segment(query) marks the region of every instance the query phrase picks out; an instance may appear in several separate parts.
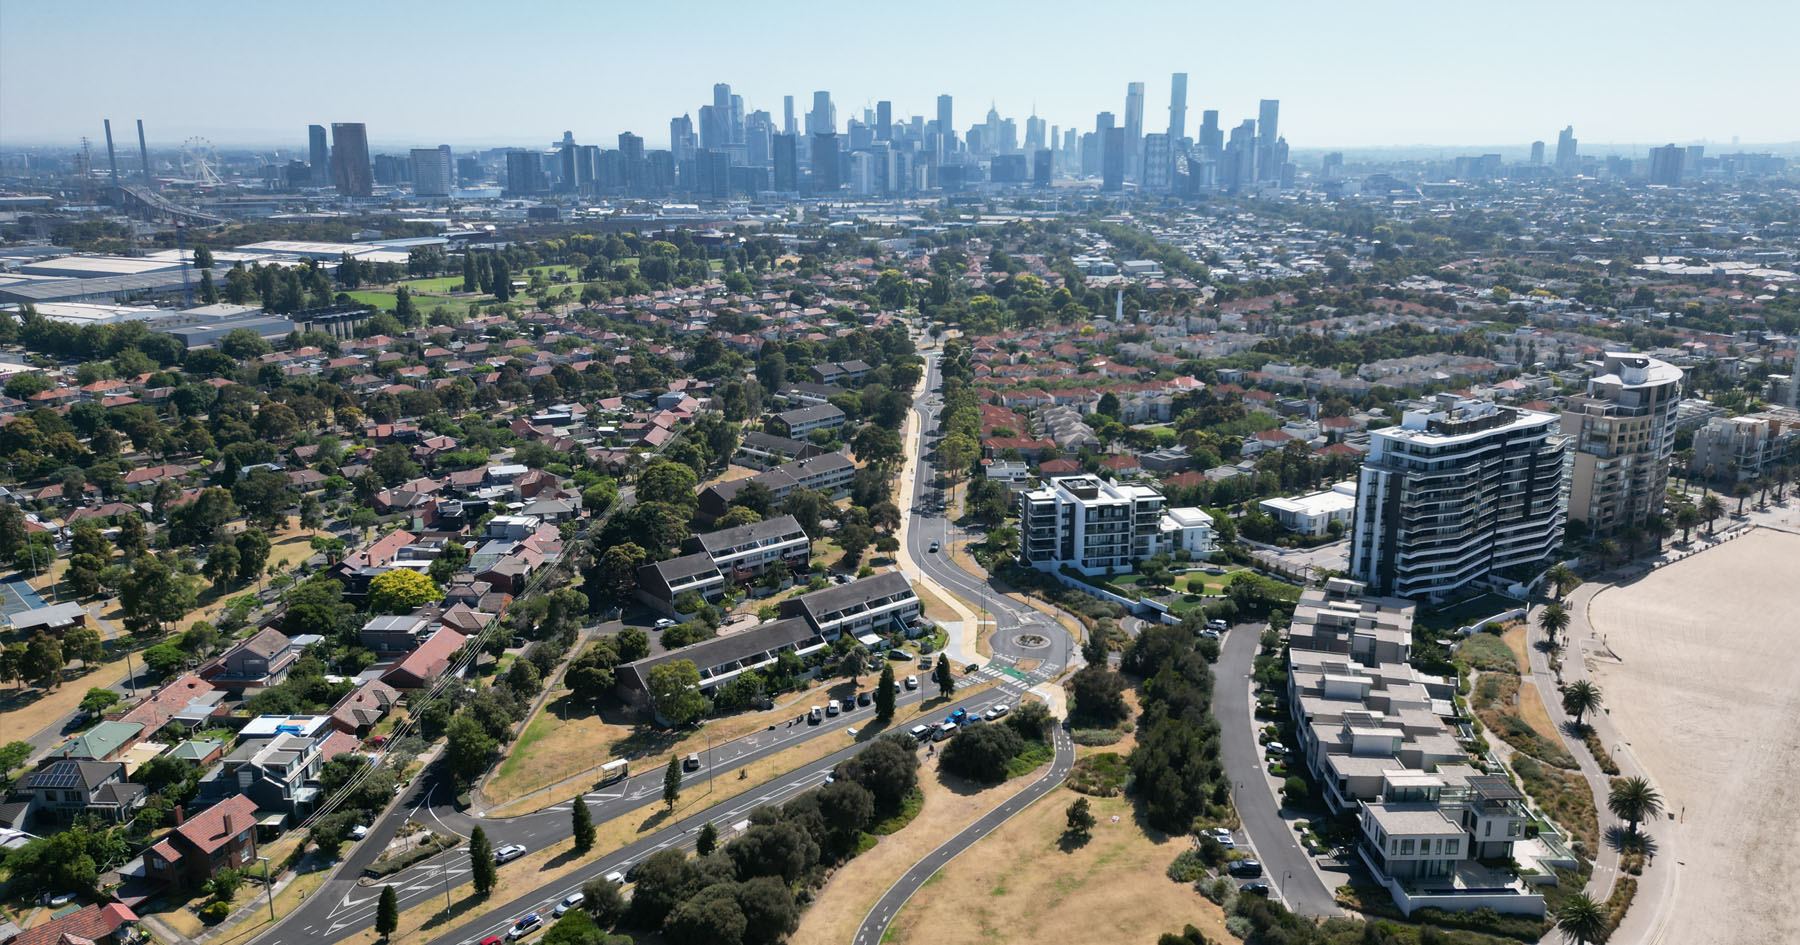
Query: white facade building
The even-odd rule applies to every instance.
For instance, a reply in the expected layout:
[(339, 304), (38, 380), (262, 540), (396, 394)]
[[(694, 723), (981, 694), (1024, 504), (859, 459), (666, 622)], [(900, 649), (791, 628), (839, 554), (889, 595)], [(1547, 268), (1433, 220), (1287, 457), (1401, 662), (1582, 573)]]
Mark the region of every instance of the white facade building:
[(1307, 537), (1315, 537), (1327, 534), (1331, 521), (1340, 522), (1347, 530), (1351, 524), (1356, 503), (1357, 484), (1355, 479), (1334, 484), (1330, 489), (1293, 498), (1282, 497), (1264, 500), (1260, 504), (1261, 510), (1275, 518), (1287, 529)]
[(1089, 576), (1130, 570), (1137, 562), (1163, 551), (1164, 496), (1149, 486), (1116, 484), (1088, 474), (1053, 478), (1044, 488), (1021, 494), (1021, 561), (1039, 569), (1054, 572), (1066, 564)]
[(1161, 550), (1171, 552), (1186, 550), (1197, 559), (1206, 557), (1218, 550), (1213, 520), (1209, 514), (1197, 507), (1169, 508), (1163, 515), (1160, 522), (1161, 540)]
[(1511, 569), (1546, 565), (1561, 543), (1564, 525), (1564, 439), (1557, 434), (1559, 416), (1469, 400), (1440, 394), (1435, 409), (1407, 410), (1399, 427), (1373, 431), (1370, 452), (1359, 477), (1351, 552), (1351, 572), (1377, 592), (1401, 597), (1440, 599), (1478, 581)]

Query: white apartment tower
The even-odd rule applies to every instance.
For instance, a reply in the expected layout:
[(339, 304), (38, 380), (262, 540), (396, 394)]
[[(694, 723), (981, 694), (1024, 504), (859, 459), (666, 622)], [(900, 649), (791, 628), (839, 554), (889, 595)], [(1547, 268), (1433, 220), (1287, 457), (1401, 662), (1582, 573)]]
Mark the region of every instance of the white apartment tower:
[(1401, 597), (1440, 599), (1468, 585), (1511, 568), (1547, 564), (1563, 538), (1564, 439), (1557, 435), (1558, 416), (1440, 394), (1433, 408), (1405, 411), (1401, 426), (1373, 431), (1368, 457), (1359, 477), (1351, 553), (1351, 572), (1377, 593)]
[(1683, 371), (1659, 359), (1636, 354), (1608, 352), (1600, 372), (1588, 382), (1586, 396), (1569, 398), (1562, 415), (1561, 432), (1569, 437), (1569, 521), (1585, 523), (1594, 534), (1609, 535), (1631, 525), (1639, 525), (1662, 512), (1670, 464), (1674, 454), (1676, 409), (1681, 397)]
[(1037, 569), (1054, 572), (1066, 564), (1090, 576), (1131, 569), (1135, 562), (1162, 552), (1163, 495), (1149, 486), (1115, 484), (1089, 474), (1052, 478), (1045, 487), (1021, 495), (1021, 560)]

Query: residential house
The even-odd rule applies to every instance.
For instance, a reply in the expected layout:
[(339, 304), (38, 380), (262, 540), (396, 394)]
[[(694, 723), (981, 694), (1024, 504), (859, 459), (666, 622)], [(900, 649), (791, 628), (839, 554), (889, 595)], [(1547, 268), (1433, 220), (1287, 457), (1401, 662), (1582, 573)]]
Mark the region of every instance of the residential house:
[(739, 583), (761, 576), (771, 565), (784, 561), (793, 573), (798, 573), (809, 567), (811, 555), (810, 540), (793, 515), (781, 515), (763, 521), (688, 537), (682, 547), (684, 553), (705, 552), (722, 574)]
[(783, 435), (792, 438), (806, 437), (814, 430), (833, 430), (847, 422), (847, 416), (836, 405), (822, 405), (799, 407), (771, 415), (769, 424)]
[(408, 691), (426, 688), (437, 677), (448, 671), (453, 656), (464, 644), (465, 636), (447, 628), (440, 628), (419, 646), (381, 676), (381, 680), (398, 690)]
[(870, 633), (883, 636), (896, 632), (915, 635), (923, 611), (921, 603), (907, 578), (900, 572), (889, 571), (826, 588), (783, 601), (780, 606), (782, 616), (804, 616), (822, 638), (833, 641), (846, 633), (859, 638)]
[(0, 937), (0, 945), (123, 945), (133, 939), (140, 919), (128, 906), (118, 903), (86, 905), (68, 914), (50, 918), (11, 937)]
[(28, 813), (22, 822), (66, 824), (83, 814), (91, 814), (113, 823), (127, 823), (144, 804), (146, 787), (126, 781), (125, 766), (122, 762), (60, 759), (52, 758), (24, 778), (23, 791), (30, 796)]
[(674, 606), (674, 599), (689, 591), (694, 591), (710, 604), (716, 602), (722, 597), (727, 584), (726, 579), (709, 554), (700, 551), (645, 565), (638, 569), (636, 597), (665, 616), (678, 618), (682, 616)]
[(253, 864), (256, 851), (254, 838), (257, 804), (244, 794), (236, 794), (183, 822), (147, 851), (144, 858), (146, 875), (181, 888), (197, 887), (225, 868), (243, 869)]
[(367, 737), (371, 729), (385, 717), (399, 699), (399, 691), (379, 680), (368, 680), (348, 693), (329, 712), (333, 728), (360, 738)]
[(50, 757), (96, 761), (112, 761), (121, 757), (145, 735), (150, 734), (141, 723), (120, 721), (103, 721), (84, 732), (73, 736), (50, 752)]
[(216, 688), (240, 692), (247, 689), (272, 687), (282, 682), (288, 670), (301, 654), (287, 636), (272, 628), (267, 628), (235, 646), (200, 669), (200, 676)]
[(699, 689), (707, 694), (746, 671), (772, 665), (785, 650), (804, 656), (816, 652), (827, 645), (810, 623), (803, 618), (791, 617), (771, 621), (741, 632), (716, 637), (682, 648), (619, 666), (616, 675), (618, 696), (629, 704), (643, 705), (649, 702), (649, 676), (654, 667), (678, 660), (691, 660), (700, 673)]
[(771, 491), (777, 503), (796, 490), (803, 488), (820, 492), (834, 499), (847, 492), (855, 472), (856, 466), (844, 453), (833, 452), (809, 458), (791, 461), (748, 478), (716, 483), (701, 491), (698, 501), (700, 517), (709, 523), (726, 513), (733, 497), (750, 483), (758, 483)]

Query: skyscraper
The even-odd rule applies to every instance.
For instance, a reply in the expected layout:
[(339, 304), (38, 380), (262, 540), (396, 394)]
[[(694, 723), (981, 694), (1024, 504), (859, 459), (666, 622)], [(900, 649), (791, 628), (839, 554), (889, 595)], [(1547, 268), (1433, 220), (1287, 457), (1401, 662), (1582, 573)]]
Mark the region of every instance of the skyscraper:
[(1530, 152), (1530, 164), (1534, 166), (1539, 166), (1544, 163), (1545, 155), (1545, 142), (1541, 140), (1532, 142)]
[(815, 133), (812, 138), (812, 172), (813, 190), (815, 194), (831, 194), (839, 190), (842, 185), (840, 170), (838, 137), (834, 132)]
[(1177, 143), (1186, 136), (1186, 97), (1188, 77), (1186, 73), (1173, 73), (1171, 84), (1170, 113), (1168, 135), (1171, 141)]
[(891, 102), (884, 100), (877, 103), (874, 127), (874, 139), (878, 141), (887, 141), (891, 139), (892, 118)]
[(373, 179), (365, 125), (361, 123), (332, 123), (333, 148), (331, 161), (334, 185), (341, 196), (368, 197), (372, 195)]
[(438, 148), (424, 149), (412, 149), (410, 153), (412, 182), (415, 195), (421, 197), (441, 197), (449, 195), (453, 178), (452, 164), (449, 148), (445, 145)]
[(834, 134), (836, 129), (835, 107), (832, 102), (828, 91), (815, 91), (813, 98), (813, 106), (807, 115), (807, 130), (810, 135)]
[(1128, 86), (1124, 122), (1127, 175), (1134, 181), (1142, 182), (1143, 113), (1145, 89), (1144, 82), (1130, 82)]
[(1663, 147), (1650, 149), (1649, 183), (1653, 185), (1674, 186), (1679, 184), (1683, 174), (1683, 167), (1686, 149), (1671, 143)]
[(1573, 173), (1577, 170), (1578, 152), (1578, 140), (1574, 137), (1572, 125), (1566, 127), (1559, 133), (1555, 161), (1555, 169), (1561, 173)]
[(1218, 122), (1219, 114), (1217, 110), (1203, 110), (1201, 126), (1198, 133), (1199, 139), (1197, 143), (1205, 159), (1215, 161), (1220, 159), (1223, 147), (1223, 134)]
[(326, 186), (332, 183), (333, 178), (331, 173), (326, 129), (322, 125), (313, 124), (308, 127), (309, 143), (309, 163), (312, 176), (312, 183), (317, 186)]
[(955, 134), (953, 120), (953, 105), (952, 96), (948, 94), (940, 94), (937, 99), (937, 124), (939, 139), (938, 156), (941, 161), (955, 151)]
[(731, 124), (732, 107), (731, 103), (732, 93), (729, 83), (716, 83), (713, 88), (712, 113), (713, 128), (709, 137), (706, 128), (702, 128), (702, 147), (713, 148), (721, 148), (730, 143), (732, 131)]
[(699, 136), (698, 145), (700, 149), (711, 150), (721, 148), (727, 143), (721, 136), (722, 130), (721, 112), (715, 105), (702, 105), (699, 110)]
[(1220, 161), (1221, 168), (1218, 176), (1219, 186), (1229, 192), (1239, 192), (1254, 188), (1256, 165), (1256, 120), (1247, 119), (1233, 130), (1223, 151)]
[(509, 196), (529, 196), (542, 193), (546, 188), (540, 155), (536, 152), (522, 149), (511, 149), (506, 154), (506, 180), (505, 193)]
[(1141, 187), (1147, 193), (1170, 193), (1173, 178), (1173, 150), (1171, 136), (1163, 133), (1154, 133), (1145, 136), (1144, 143), (1143, 173)]
[(1570, 438), (1568, 519), (1585, 523), (1594, 535), (1610, 535), (1661, 514), (1675, 443), (1677, 406), (1681, 398), (1683, 372), (1671, 364), (1643, 355), (1608, 351), (1604, 359), (1602, 373), (1588, 380), (1586, 395), (1566, 399), (1559, 432)]
[(689, 158), (697, 148), (697, 143), (692, 119), (685, 114), (672, 119), (670, 123), (670, 149), (673, 160), (678, 163)]
[(618, 135), (618, 146), (621, 153), (627, 192), (634, 194), (642, 193), (645, 185), (645, 167), (643, 138), (629, 132), (623, 132)]
[(1123, 189), (1126, 167), (1126, 129), (1109, 124), (1099, 132), (1102, 150), (1102, 178), (1101, 191), (1106, 192), (1117, 192)]
[(793, 95), (784, 95), (783, 100), (784, 113), (783, 134), (791, 136), (797, 133), (795, 103)]
[(1279, 100), (1260, 100), (1257, 127), (1255, 181), (1279, 180), (1281, 162), (1276, 159), (1276, 143), (1278, 139), (1278, 122)]
[(776, 191), (784, 193), (797, 193), (798, 185), (796, 136), (790, 133), (773, 136), (773, 186)]
[(1488, 576), (1515, 569), (1535, 571), (1548, 563), (1561, 543), (1565, 516), (1562, 500), (1565, 467), (1564, 442), (1557, 434), (1557, 416), (1440, 394), (1432, 408), (1406, 410), (1399, 426), (1372, 431), (1369, 453), (1359, 477), (1352, 533), (1350, 571), (1378, 594), (1439, 600)]

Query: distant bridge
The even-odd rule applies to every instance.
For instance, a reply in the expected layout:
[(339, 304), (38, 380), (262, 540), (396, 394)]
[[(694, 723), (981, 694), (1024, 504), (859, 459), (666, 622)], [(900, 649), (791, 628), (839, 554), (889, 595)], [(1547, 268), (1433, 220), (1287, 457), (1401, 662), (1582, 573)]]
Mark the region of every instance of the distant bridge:
[(155, 217), (166, 218), (174, 222), (205, 226), (223, 225), (230, 222), (230, 218), (174, 203), (158, 193), (144, 186), (120, 184), (119, 189), (122, 208), (143, 212)]

